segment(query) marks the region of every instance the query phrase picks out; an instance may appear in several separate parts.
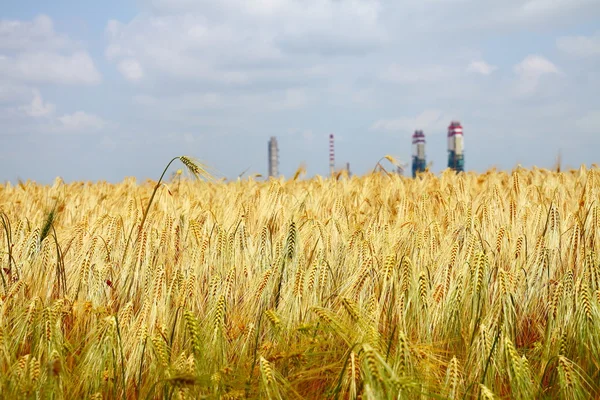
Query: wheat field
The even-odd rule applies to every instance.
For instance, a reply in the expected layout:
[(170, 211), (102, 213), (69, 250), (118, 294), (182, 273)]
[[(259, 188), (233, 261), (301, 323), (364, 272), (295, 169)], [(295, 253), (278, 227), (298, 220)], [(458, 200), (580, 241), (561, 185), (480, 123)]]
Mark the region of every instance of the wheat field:
[[(180, 177), (159, 182), (65, 183), (58, 179), (49, 187), (30, 182), (0, 186), (0, 275), (0, 398), (85, 399), (356, 399), (599, 399), (600, 365), (600, 170), (583, 168), (563, 172), (519, 168), (508, 172), (423, 174), (418, 180), (382, 173), (349, 177), (257, 181), (252, 178), (227, 183)], [(193, 174), (197, 165), (184, 158)]]

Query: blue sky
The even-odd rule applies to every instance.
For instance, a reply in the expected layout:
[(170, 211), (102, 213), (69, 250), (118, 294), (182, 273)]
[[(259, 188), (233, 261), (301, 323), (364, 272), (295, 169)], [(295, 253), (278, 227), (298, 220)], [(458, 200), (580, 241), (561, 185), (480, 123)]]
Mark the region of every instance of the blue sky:
[(336, 134), (336, 163), (339, 168), (350, 162), (353, 173), (366, 174), (385, 153), (409, 162), (412, 131), (422, 128), (427, 136), (427, 157), (436, 173), (446, 167), (446, 127), (453, 118), (462, 121), (465, 133), (466, 169), (480, 171), (493, 167), (510, 170), (514, 165), (552, 167), (559, 152), (565, 167), (599, 162), (600, 124), (600, 3), (596, 0), (423, 0), (419, 1), (387, 0), (141, 0), (134, 2), (21, 1), (1, 6), (0, 18), (0, 181), (30, 179), (49, 184), (57, 175), (66, 180), (121, 180), (125, 177), (156, 178), (173, 155), (193, 155), (226, 178), (234, 178), (242, 172), (267, 174), (267, 139), (277, 135), (280, 149), (280, 172), (288, 177), (304, 162), (310, 175), (328, 173), (328, 134)]

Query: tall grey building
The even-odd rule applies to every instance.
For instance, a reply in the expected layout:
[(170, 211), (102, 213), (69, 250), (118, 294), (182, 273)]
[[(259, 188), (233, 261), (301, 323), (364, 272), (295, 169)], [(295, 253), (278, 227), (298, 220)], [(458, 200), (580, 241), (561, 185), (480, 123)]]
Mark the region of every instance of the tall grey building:
[(279, 161), (278, 150), (278, 146), (276, 137), (271, 137), (269, 141), (268, 148), (268, 175), (270, 176), (277, 177), (279, 174), (278, 169)]

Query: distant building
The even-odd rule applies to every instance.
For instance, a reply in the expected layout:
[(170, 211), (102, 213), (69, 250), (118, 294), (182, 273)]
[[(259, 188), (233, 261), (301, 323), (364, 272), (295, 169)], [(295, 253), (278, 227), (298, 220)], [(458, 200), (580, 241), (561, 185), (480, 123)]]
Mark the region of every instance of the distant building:
[(268, 177), (276, 177), (279, 175), (278, 168), (279, 164), (278, 145), (276, 137), (271, 137), (268, 144)]
[(448, 128), (448, 168), (458, 172), (464, 171), (464, 150), (463, 129), (459, 121), (452, 121)]
[(425, 142), (425, 136), (422, 130), (416, 130), (412, 137), (413, 152), (412, 159), (412, 176), (416, 177), (417, 173), (424, 172), (426, 168)]
[(335, 166), (335, 162), (334, 141), (334, 135), (330, 133), (329, 138), (329, 163), (330, 175), (333, 176), (335, 171), (334, 172)]

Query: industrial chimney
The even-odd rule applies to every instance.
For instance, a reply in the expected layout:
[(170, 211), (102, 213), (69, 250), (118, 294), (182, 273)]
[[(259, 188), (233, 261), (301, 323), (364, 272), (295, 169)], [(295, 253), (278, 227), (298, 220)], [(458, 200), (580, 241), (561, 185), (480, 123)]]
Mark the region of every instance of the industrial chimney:
[(412, 173), (413, 179), (420, 172), (424, 172), (426, 168), (425, 143), (425, 136), (422, 130), (416, 130), (412, 137), (413, 152), (412, 159)]
[(448, 152), (449, 156), (448, 161), (448, 168), (458, 172), (464, 171), (464, 152), (463, 129), (459, 121), (452, 121), (448, 128)]
[(278, 150), (278, 146), (276, 137), (271, 137), (269, 141), (268, 148), (268, 173), (269, 177), (277, 177), (279, 174), (278, 169), (279, 161)]
[(334, 135), (330, 133), (329, 138), (329, 162), (330, 174), (332, 177), (334, 173), (335, 163), (334, 142)]

